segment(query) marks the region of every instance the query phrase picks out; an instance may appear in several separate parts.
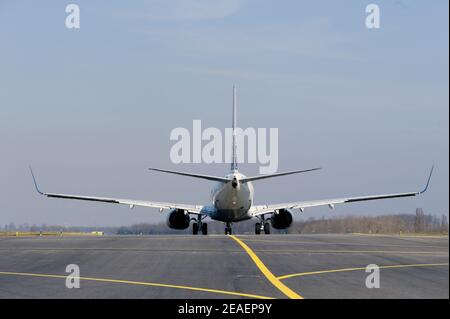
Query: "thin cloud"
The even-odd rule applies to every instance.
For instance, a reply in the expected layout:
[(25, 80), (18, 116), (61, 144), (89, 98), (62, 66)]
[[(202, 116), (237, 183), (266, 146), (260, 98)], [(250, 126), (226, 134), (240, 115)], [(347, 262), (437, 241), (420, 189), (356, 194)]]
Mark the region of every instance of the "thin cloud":
[(239, 10), (241, 5), (240, 0), (175, 0), (171, 1), (161, 0), (142, 1), (141, 9), (139, 14), (132, 14), (144, 19), (156, 21), (208, 20), (225, 18), (234, 14)]
[(282, 55), (322, 58), (336, 60), (367, 61), (368, 57), (348, 49), (351, 44), (362, 40), (356, 34), (350, 33), (341, 34), (336, 31), (331, 22), (326, 19), (319, 18), (292, 24), (282, 24), (276, 27), (260, 26), (248, 26), (236, 28), (231, 27), (224, 30), (219, 28), (202, 26), (202, 27), (191, 26), (182, 29), (178, 27), (168, 28), (168, 26), (147, 28), (146, 30), (136, 30), (136, 32), (144, 32), (150, 37), (150, 41), (159, 41), (164, 38), (163, 44), (169, 48), (181, 52), (202, 54), (216, 56), (223, 56), (246, 57), (250, 55), (260, 56), (265, 55)]

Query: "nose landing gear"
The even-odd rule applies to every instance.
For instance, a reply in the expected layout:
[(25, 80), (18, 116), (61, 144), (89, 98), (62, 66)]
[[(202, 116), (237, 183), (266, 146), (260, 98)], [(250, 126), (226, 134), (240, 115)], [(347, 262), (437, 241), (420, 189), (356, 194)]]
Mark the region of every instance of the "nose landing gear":
[(225, 235), (231, 235), (232, 233), (231, 223), (229, 222), (226, 223), (225, 231)]

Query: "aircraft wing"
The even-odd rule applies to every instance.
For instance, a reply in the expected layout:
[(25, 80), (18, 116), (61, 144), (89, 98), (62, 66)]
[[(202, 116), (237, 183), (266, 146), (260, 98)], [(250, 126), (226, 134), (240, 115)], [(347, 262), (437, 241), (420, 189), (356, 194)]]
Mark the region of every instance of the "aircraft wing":
[(64, 194), (52, 193), (47, 193), (43, 192), (39, 189), (31, 167), (30, 169), (33, 179), (35, 187), (38, 193), (45, 196), (52, 198), (56, 198), (88, 201), (103, 202), (107, 203), (127, 205), (131, 208), (135, 206), (148, 207), (152, 208), (167, 209), (180, 209), (185, 210), (193, 214), (199, 214), (203, 206), (197, 205), (182, 204), (162, 202), (158, 202), (137, 200), (125, 199), (111, 198), (101, 197), (85, 196)]
[(385, 199), (405, 197), (410, 197), (419, 195), (425, 192), (428, 188), (434, 167), (433, 167), (428, 178), (425, 188), (421, 191), (417, 192), (397, 193), (391, 194), (375, 195), (355, 197), (340, 198), (332, 199), (305, 201), (278, 204), (268, 205), (253, 206), (250, 211), (251, 216), (257, 216), (262, 215), (283, 209), (299, 209), (302, 211), (306, 208), (312, 207), (323, 206), (328, 206), (333, 209), (335, 204), (340, 204), (356, 202)]

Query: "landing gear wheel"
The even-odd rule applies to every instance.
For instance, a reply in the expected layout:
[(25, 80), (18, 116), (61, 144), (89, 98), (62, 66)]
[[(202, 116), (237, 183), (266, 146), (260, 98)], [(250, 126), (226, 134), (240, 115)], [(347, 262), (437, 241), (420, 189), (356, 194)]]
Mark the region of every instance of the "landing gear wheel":
[(193, 235), (197, 235), (198, 233), (199, 228), (197, 223), (193, 223), (192, 227), (193, 233)]
[(269, 223), (265, 223), (264, 226), (264, 233), (266, 234), (270, 234), (270, 225)]
[(255, 226), (255, 233), (256, 235), (260, 235), (261, 231), (261, 225), (260, 223), (256, 223)]
[(207, 235), (207, 225), (206, 223), (202, 223), (201, 230), (203, 235)]
[(225, 235), (231, 235), (232, 234), (232, 230), (231, 227), (225, 227)]

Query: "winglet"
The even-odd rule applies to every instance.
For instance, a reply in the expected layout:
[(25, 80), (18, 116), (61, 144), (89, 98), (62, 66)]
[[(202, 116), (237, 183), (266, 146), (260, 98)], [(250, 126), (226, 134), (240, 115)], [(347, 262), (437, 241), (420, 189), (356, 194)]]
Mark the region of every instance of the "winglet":
[(30, 171), (32, 176), (35, 187), (38, 193), (42, 195), (46, 195), (44, 193), (39, 190), (34, 174), (31, 166), (29, 166)]
[(434, 165), (433, 165), (430, 172), (425, 188), (419, 193), (422, 194), (426, 192), (429, 186), (429, 185), (432, 175), (434, 169)]

